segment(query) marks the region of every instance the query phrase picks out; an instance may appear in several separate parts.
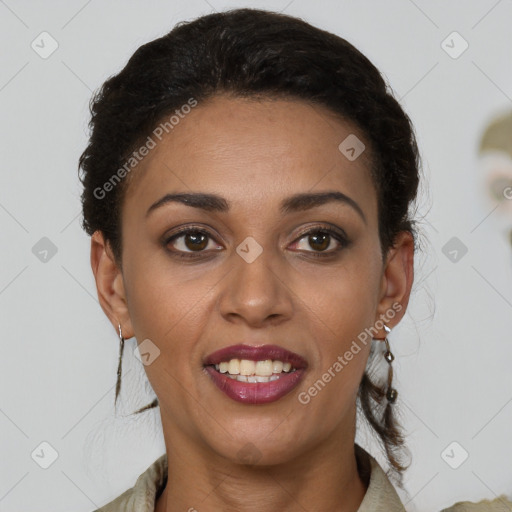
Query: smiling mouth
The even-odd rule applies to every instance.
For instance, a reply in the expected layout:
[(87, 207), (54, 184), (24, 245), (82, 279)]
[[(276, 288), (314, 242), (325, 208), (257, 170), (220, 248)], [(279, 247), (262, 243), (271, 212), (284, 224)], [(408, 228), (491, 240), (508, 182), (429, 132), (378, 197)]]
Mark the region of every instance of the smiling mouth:
[(240, 382), (259, 383), (274, 381), (280, 379), (283, 374), (289, 374), (298, 370), (289, 362), (284, 362), (280, 360), (271, 360), (271, 359), (256, 361), (245, 359), (239, 359), (233, 358), (228, 361), (224, 361), (218, 364), (210, 365), (218, 372), (232, 379)]
[(257, 347), (246, 345), (234, 345), (217, 351), (207, 357), (204, 363), (204, 368), (217, 388), (230, 398), (236, 401), (248, 404), (263, 404), (278, 400), (292, 391), (299, 383), (303, 377), (307, 367), (307, 362), (301, 356), (276, 345), (265, 345)]

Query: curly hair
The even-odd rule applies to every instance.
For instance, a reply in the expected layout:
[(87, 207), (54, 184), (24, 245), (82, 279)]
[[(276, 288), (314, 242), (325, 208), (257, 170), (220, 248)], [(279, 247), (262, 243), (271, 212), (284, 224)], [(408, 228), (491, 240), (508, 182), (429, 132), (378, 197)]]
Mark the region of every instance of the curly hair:
[[(226, 93), (238, 97), (293, 98), (324, 106), (342, 119), (353, 123), (362, 133), (371, 151), (370, 170), (377, 196), (379, 236), (383, 259), (401, 231), (409, 231), (416, 241), (415, 222), (411, 217), (411, 206), (416, 197), (419, 183), (420, 158), (412, 124), (379, 71), (361, 52), (343, 38), (313, 26), (298, 18), (270, 11), (245, 8), (206, 15), (177, 25), (167, 34), (139, 47), (121, 71), (107, 80), (91, 99), (90, 140), (79, 160), (79, 173), (82, 184), (83, 229), (90, 235), (100, 229), (111, 248), (117, 264), (122, 268), (121, 214), (124, 197), (133, 173), (124, 172), (126, 179), (99, 196), (98, 192), (126, 162), (134, 150), (143, 142), (159, 123), (193, 98), (200, 104), (217, 94)], [(400, 459), (405, 442), (393, 410), (396, 405), (384, 404), (385, 390), (365, 372), (359, 387), (358, 399), (365, 418), (378, 435), (391, 467), (391, 475), (402, 487), (402, 473), (406, 468)], [(136, 413), (159, 405), (156, 399)], [(120, 370), (116, 398), (119, 391)]]

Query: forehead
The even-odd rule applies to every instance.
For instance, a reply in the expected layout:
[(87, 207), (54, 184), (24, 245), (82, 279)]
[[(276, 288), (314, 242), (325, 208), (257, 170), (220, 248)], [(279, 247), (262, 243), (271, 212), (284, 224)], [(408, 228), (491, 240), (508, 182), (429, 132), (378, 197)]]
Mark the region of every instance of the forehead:
[[(231, 203), (256, 207), (293, 193), (335, 188), (372, 208), (371, 202), (375, 202), (373, 186), (369, 171), (370, 155), (368, 144), (358, 158), (350, 160), (340, 148), (344, 149), (344, 141), (363, 141), (364, 137), (354, 125), (338, 116), (325, 107), (296, 99), (242, 98), (220, 95), (196, 106), (180, 116), (174, 116), (173, 124), (149, 134), (155, 145), (131, 173), (126, 200), (139, 206), (146, 207), (160, 195), (173, 191), (204, 191), (232, 197)], [(165, 118), (159, 126), (163, 127), (170, 116)]]

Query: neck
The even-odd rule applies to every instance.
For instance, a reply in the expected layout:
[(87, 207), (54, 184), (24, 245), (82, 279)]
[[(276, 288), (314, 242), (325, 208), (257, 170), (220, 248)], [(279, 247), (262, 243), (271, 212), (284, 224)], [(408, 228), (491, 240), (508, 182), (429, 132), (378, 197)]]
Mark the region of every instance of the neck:
[(175, 512), (179, 510), (209, 512), (258, 512), (262, 510), (270, 512), (289, 512), (299, 510), (329, 510), (335, 512), (357, 512), (368, 487), (368, 479), (359, 474), (355, 451), (354, 436), (338, 432), (322, 444), (285, 463), (261, 466), (242, 465), (219, 456), (207, 456), (198, 449), (198, 443), (190, 439), (176, 437), (177, 431), (165, 437), (169, 470), (166, 488), (156, 501), (155, 512)]

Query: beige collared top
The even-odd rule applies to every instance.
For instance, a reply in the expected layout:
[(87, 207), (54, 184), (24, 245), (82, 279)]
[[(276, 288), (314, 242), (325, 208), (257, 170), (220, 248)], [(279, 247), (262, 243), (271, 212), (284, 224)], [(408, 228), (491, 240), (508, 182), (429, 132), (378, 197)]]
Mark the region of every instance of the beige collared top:
[[(163, 454), (139, 476), (134, 486), (126, 491), (115, 499), (94, 512), (154, 512), (156, 499), (163, 490), (166, 484), (168, 467), (167, 462), (167, 455)], [(357, 444), (355, 444), (356, 454), (360, 470), (369, 473), (369, 485), (363, 500), (357, 512), (402, 512), (406, 511), (396, 491), (385, 472), (375, 459)], [(512, 503), (505, 495), (501, 496), (491, 501), (485, 500), (476, 503), (464, 501), (456, 503), (450, 507), (442, 510), (441, 512), (512, 512)]]

